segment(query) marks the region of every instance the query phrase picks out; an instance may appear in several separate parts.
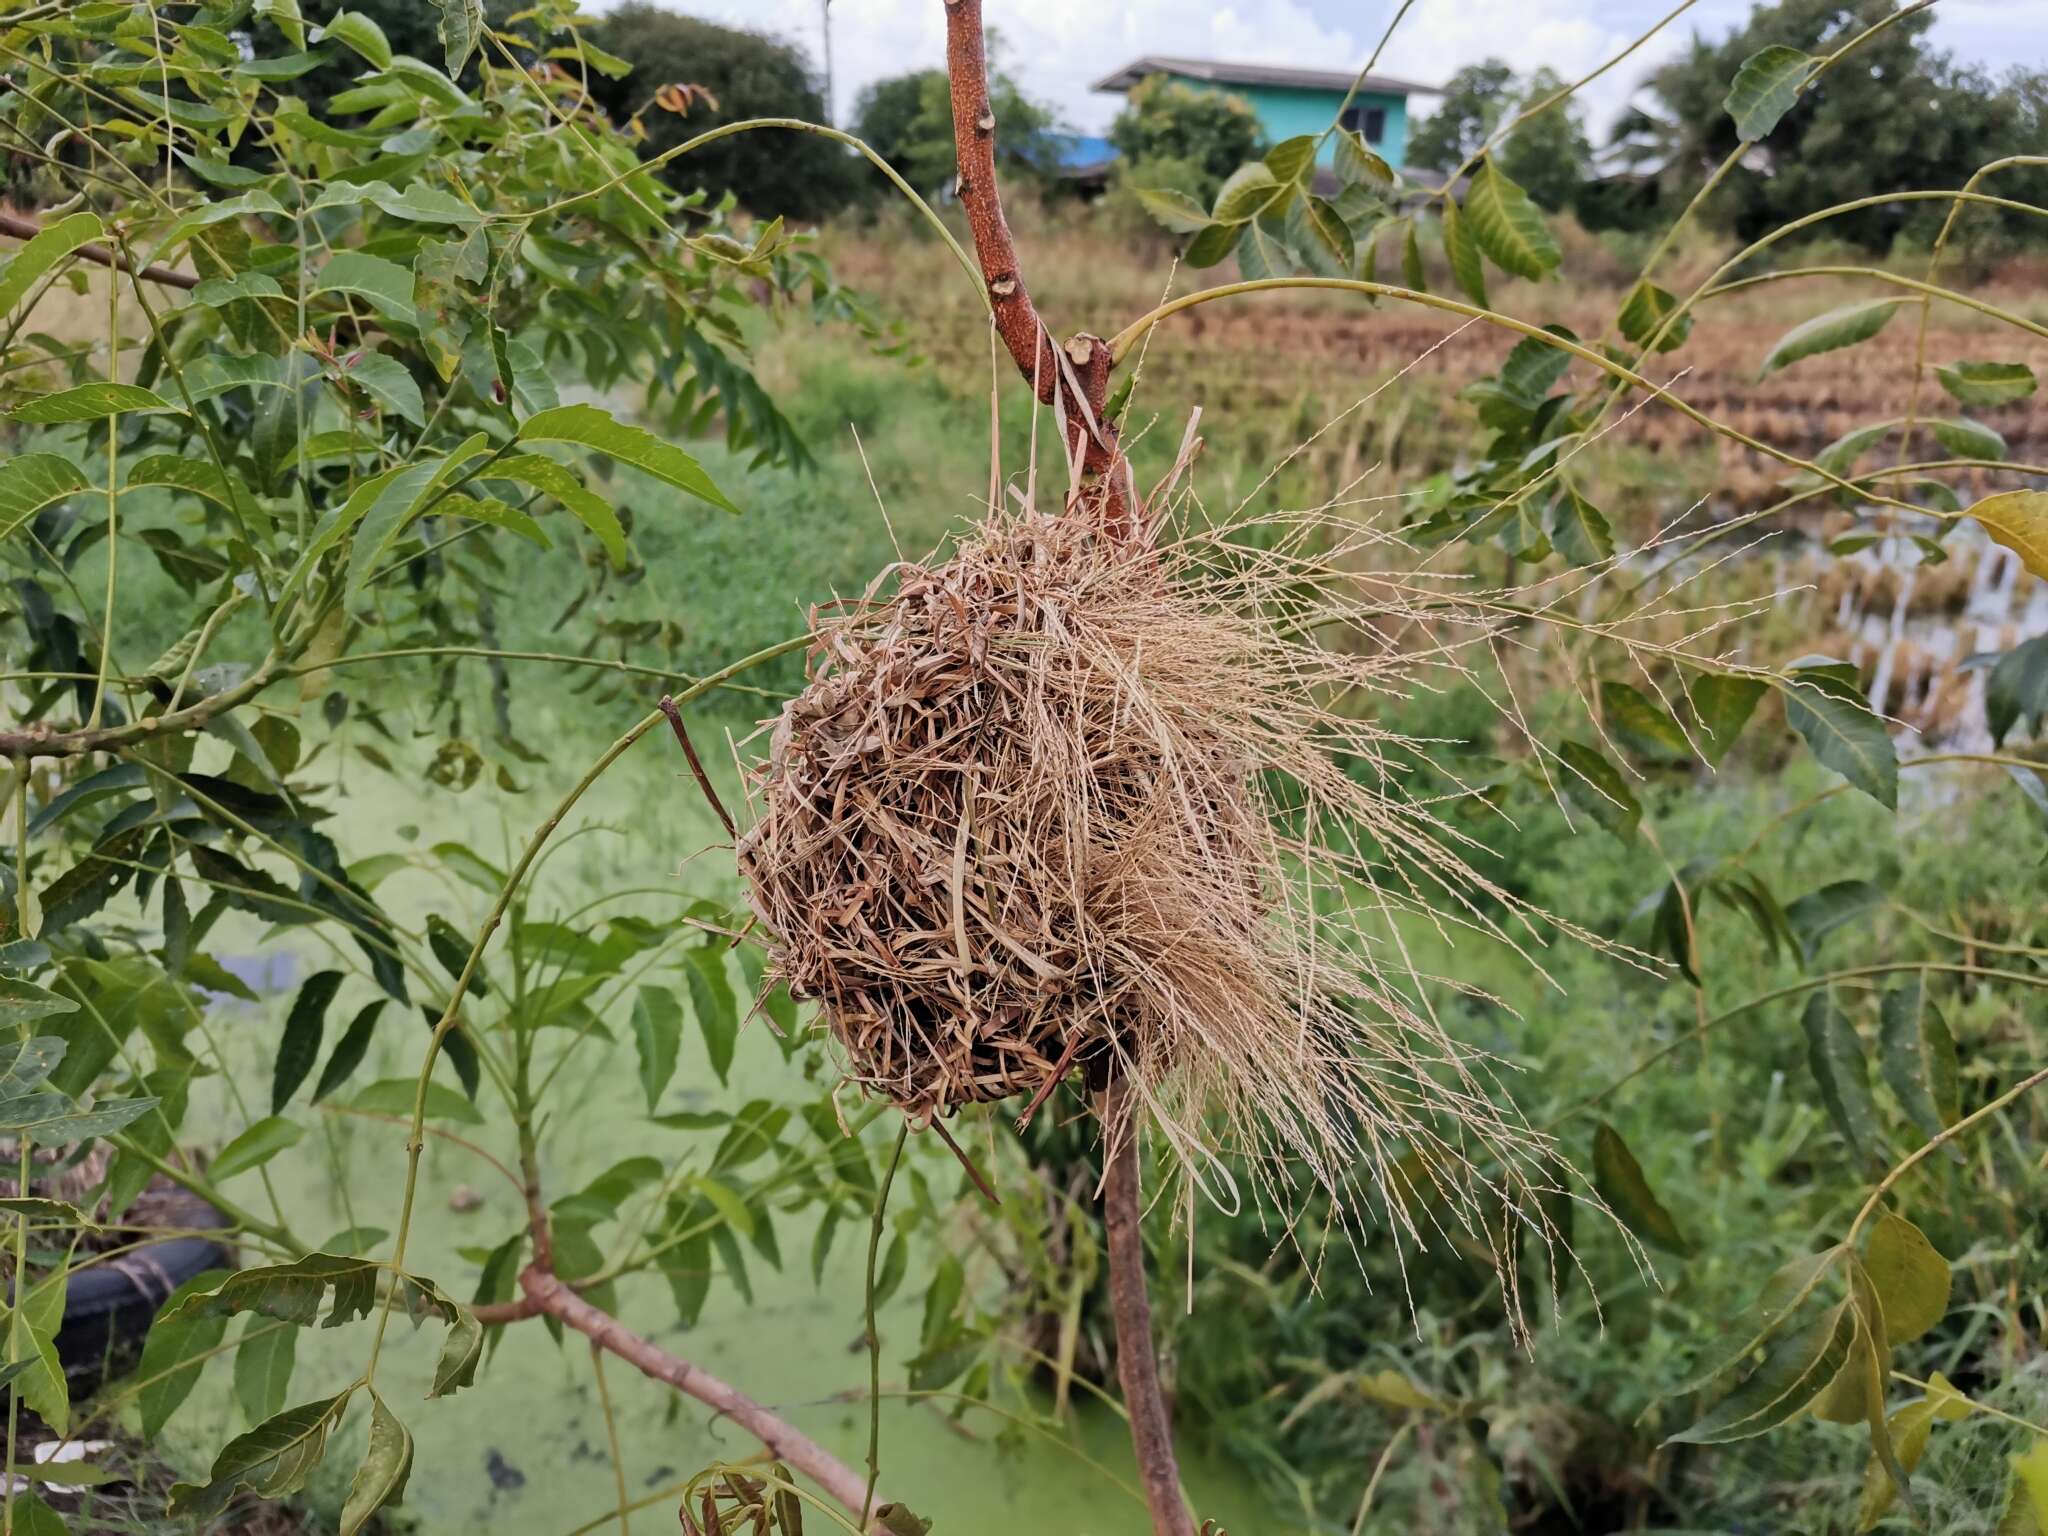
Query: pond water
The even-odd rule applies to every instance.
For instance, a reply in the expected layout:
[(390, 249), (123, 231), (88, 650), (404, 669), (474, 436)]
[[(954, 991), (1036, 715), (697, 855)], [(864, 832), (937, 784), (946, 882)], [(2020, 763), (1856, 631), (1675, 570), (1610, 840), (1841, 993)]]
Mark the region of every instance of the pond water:
[[(431, 1322), (415, 1336), (401, 1318), (386, 1343), (378, 1384), (418, 1441), (405, 1509), (424, 1531), (541, 1533), (614, 1528), (615, 1489), (589, 1349), (574, 1333), (558, 1346), (535, 1320), (513, 1326), (472, 1387), (443, 1402), (423, 1401), (441, 1330)], [(1121, 1419), (1091, 1404), (1057, 1433), (976, 1410), (954, 1420), (949, 1402), (891, 1399), (917, 1346), (923, 1289), (936, 1254), (914, 1254), (903, 1290), (883, 1313), (882, 1497), (904, 1501), (945, 1533), (1133, 1536), (1148, 1529)], [(628, 1278), (619, 1305), (627, 1324), (769, 1405), (854, 1466), (866, 1457), (868, 1357), (863, 1342), (864, 1232), (841, 1231), (819, 1285), (810, 1277), (808, 1219), (777, 1213), (784, 1270), (753, 1260), (754, 1305), (718, 1281), (697, 1328), (682, 1331), (665, 1282)], [(731, 893), (731, 855), (716, 851), (676, 871), (678, 858), (711, 842), (716, 830), (685, 799), (651, 737), (563, 832), (652, 804), (665, 807), (658, 833), (575, 835), (542, 870), (533, 915), (573, 910), (598, 892), (656, 885), (695, 895)], [(632, 1154), (705, 1161), (718, 1133), (674, 1132), (649, 1123), (628, 1033), (617, 1046), (594, 1042), (562, 1073), (542, 1143), (550, 1196), (570, 1191)], [(311, 1241), (353, 1226), (395, 1228), (405, 1163), (401, 1126), (329, 1114), (303, 1143), (265, 1169), (293, 1229)], [(675, 1486), (711, 1462), (754, 1455), (755, 1442), (696, 1403), (608, 1358), (606, 1375), (619, 1427), (628, 1499), (651, 1501), (633, 1523), (649, 1532), (675, 1529)], [(407, 1267), (468, 1296), (477, 1267), (457, 1250), (490, 1248), (522, 1223), (517, 1191), (471, 1152), (430, 1137)], [(756, 1023), (743, 1032), (730, 1090), (720, 1088), (692, 1030), (662, 1109), (730, 1107), (753, 1095), (802, 1099), (815, 1093)], [(357, 796), (344, 800), (338, 839), (357, 856), (460, 837), (494, 860), (526, 828), (465, 825), (468, 802), (436, 796), (432, 829), (409, 839), (374, 812), (389, 785), (353, 773)], [(278, 990), (261, 1005), (225, 1003), (215, 1031), (235, 1060), (251, 1115), (266, 1108), (271, 1054), (296, 967), (273, 960), (238, 970)], [(172, 1459), (195, 1468), (243, 1425), (224, 1356), (166, 1434)], [(362, 1324), (301, 1331), (292, 1402), (330, 1393), (361, 1371), (370, 1333)], [(1281, 1530), (1244, 1490), (1244, 1473), (1191, 1455), (1184, 1467), (1199, 1512), (1238, 1532)], [(440, 909), (468, 932), (483, 899), (417, 869), (390, 876), (377, 895), (408, 923)], [(424, 1034), (397, 1026), (393, 1008), (354, 1083), (416, 1074)], [(316, 1501), (337, 1509), (366, 1434), (358, 1406), (314, 1485)], [(219, 1084), (187, 1122), (197, 1140), (226, 1141), (247, 1119)], [(515, 1157), (509, 1124), (459, 1127), (510, 1165)], [(234, 1177), (227, 1192), (262, 1212), (270, 1208), (262, 1174)], [(219, 939), (220, 950), (277, 955), (248, 930)], [(659, 911), (661, 898), (636, 897), (607, 910)], [(537, 823), (548, 804), (537, 791), (517, 807)], [(958, 1179), (950, 1160), (930, 1167), (945, 1189)], [(352, 991), (332, 1011), (344, 1021)]]

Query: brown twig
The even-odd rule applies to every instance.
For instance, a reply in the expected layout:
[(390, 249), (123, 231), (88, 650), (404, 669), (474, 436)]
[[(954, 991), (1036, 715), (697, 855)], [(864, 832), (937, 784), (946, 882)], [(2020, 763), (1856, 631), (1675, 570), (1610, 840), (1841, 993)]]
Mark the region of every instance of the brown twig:
[(647, 1375), (705, 1403), (753, 1434), (774, 1457), (806, 1476), (843, 1507), (858, 1514), (867, 1488), (862, 1476), (784, 1420), (721, 1379), (641, 1338), (613, 1317), (583, 1299), (551, 1273), (531, 1265), (521, 1274), (521, 1285), (536, 1311), (557, 1319)]
[[(97, 244), (87, 244), (77, 248), (72, 254), (86, 261), (127, 273), (135, 271), (126, 257)], [(195, 275), (156, 265), (142, 267), (136, 275), (156, 283), (188, 290), (195, 288), (201, 280)], [(0, 213), (0, 233), (28, 241), (43, 231), (42, 227), (34, 220), (10, 213)]]
[(1104, 413), (1112, 356), (1102, 338), (1083, 332), (1058, 349), (1033, 305), (1003, 210), (995, 169), (996, 120), (989, 97), (981, 0), (946, 0), (947, 60), (958, 171), (957, 193), (965, 211), (998, 331), (1022, 376), (1034, 385), (1040, 400), (1063, 409), (1071, 448), (1081, 455), (1085, 472), (1102, 479), (1105, 489), (1104, 522), (1116, 530), (1129, 519), (1116, 430)]
[(722, 803), (695, 750), (673, 697), (665, 694), (661, 698), (659, 707), (666, 716), (702, 792), (724, 826), (729, 837), (737, 838), (736, 824)]
[(973, 1183), (992, 1206), (1000, 1207), (1001, 1202), (993, 1189), (976, 1167), (964, 1150), (946, 1129), (942, 1121), (935, 1118), (931, 1121), (931, 1128), (959, 1161)]
[(1103, 1196), (1119, 1381), (1130, 1421), (1135, 1456), (1156, 1536), (1195, 1536), (1192, 1518), (1181, 1492), (1169, 1414), (1157, 1373), (1140, 1217), (1138, 1135), (1130, 1109), (1128, 1082), (1119, 1080), (1103, 1092), (1100, 1114), (1107, 1157)]

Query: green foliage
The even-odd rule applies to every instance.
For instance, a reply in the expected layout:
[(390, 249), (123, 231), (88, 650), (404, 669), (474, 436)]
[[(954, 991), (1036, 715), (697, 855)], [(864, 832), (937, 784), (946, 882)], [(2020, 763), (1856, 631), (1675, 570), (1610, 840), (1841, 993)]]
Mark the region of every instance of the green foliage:
[(1124, 162), (1123, 177), (1134, 187), (1172, 186), (1206, 208), (1231, 173), (1261, 152), (1263, 135), (1256, 113), (1240, 98), (1226, 92), (1201, 89), (1161, 74), (1143, 79), (1127, 93), (1126, 104), (1112, 124), (1108, 136)]
[[(639, 0), (629, 0), (598, 17), (578, 34), (631, 67), (627, 74), (591, 69), (585, 80), (593, 101), (633, 134), (644, 157), (655, 157), (719, 125), (759, 117), (786, 117), (821, 123), (825, 117), (822, 93), (807, 58), (790, 42), (758, 32), (726, 27)], [(864, 185), (864, 172), (833, 143), (806, 134), (765, 134), (731, 136), (666, 166), (662, 174), (678, 191), (702, 190), (714, 205), (728, 196), (762, 217), (819, 218), (849, 204)], [(682, 112), (662, 105), (657, 92), (672, 84), (696, 87)], [(571, 46), (565, 55), (573, 68), (577, 51)]]
[[(928, 69), (882, 79), (865, 87), (855, 104), (851, 130), (916, 187), (935, 193), (949, 184), (957, 170), (948, 82), (944, 70)], [(1059, 121), (1052, 109), (1032, 99), (1002, 67), (999, 49), (990, 63), (989, 100), (995, 120), (996, 165), (1007, 186), (1043, 184), (1057, 168)]]

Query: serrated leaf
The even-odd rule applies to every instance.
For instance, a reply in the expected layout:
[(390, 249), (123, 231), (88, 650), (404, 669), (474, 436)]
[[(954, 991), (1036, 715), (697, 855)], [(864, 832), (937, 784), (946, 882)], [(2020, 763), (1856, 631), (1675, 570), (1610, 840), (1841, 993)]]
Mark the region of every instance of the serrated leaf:
[(1177, 234), (1196, 234), (1211, 224), (1208, 213), (1189, 194), (1170, 188), (1140, 188), (1134, 190), (1139, 202), (1154, 219), (1166, 229)]
[(1895, 1213), (1882, 1212), (1874, 1226), (1862, 1265), (1881, 1309), (1886, 1337), (1893, 1344), (1912, 1342), (1936, 1327), (1947, 1311), (1952, 1281), (1951, 1267), (1916, 1225)]
[(1882, 909), (1886, 902), (1885, 891), (1870, 882), (1859, 880), (1845, 880), (1831, 883), (1796, 899), (1786, 910), (1787, 922), (1798, 943), (1802, 960), (1808, 966), (1812, 965), (1824, 940), (1837, 929), (1865, 918)]
[(628, 557), (623, 528), (611, 504), (582, 484), (572, 470), (554, 460), (538, 454), (513, 455), (491, 466), (486, 479), (507, 479), (543, 492), (564, 506), (597, 536), (616, 568), (624, 569)]
[(1335, 137), (1333, 168), (1341, 183), (1347, 186), (1363, 186), (1383, 189), (1393, 186), (1394, 174), (1386, 160), (1370, 148), (1362, 136), (1354, 130), (1340, 128)]
[(485, 18), (482, 0), (433, 0), (440, 12), (438, 33), (444, 49), (447, 76), (452, 80), (459, 77), (471, 54), (477, 49), (485, 24)]
[(1311, 246), (1333, 270), (1325, 275), (1348, 275), (1356, 259), (1355, 242), (1348, 226), (1327, 200), (1310, 195), (1302, 201), (1303, 221), (1307, 230)]
[(1599, 685), (1598, 696), (1602, 715), (1608, 727), (1631, 739), (1639, 748), (1651, 754), (1680, 758), (1690, 758), (1691, 746), (1677, 721), (1659, 704), (1633, 685), (1608, 679)]
[(1805, 358), (1858, 344), (1879, 335), (1904, 300), (1894, 297), (1851, 303), (1804, 321), (1785, 333), (1766, 356), (1758, 375), (1764, 377)]
[(367, 351), (357, 355), (345, 365), (342, 376), (350, 385), (360, 390), (381, 408), (420, 428), (425, 427), (425, 406), (419, 386), (405, 366), (395, 358), (379, 352)]
[(318, 1103), (343, 1084), (365, 1057), (373, 1036), (376, 1023), (386, 1005), (386, 1000), (380, 999), (363, 1007), (354, 1018), (330, 1054), (312, 1096), (312, 1102)]
[(411, 325), (416, 319), (413, 272), (397, 263), (353, 249), (336, 252), (314, 276), (307, 297), (329, 292), (342, 292), (361, 296), (388, 315)]
[(638, 991), (633, 1012), (633, 1024), (638, 1055), (640, 1078), (649, 1111), (654, 1110), (673, 1075), (679, 1053), (682, 1025), (681, 1010), (673, 995), (661, 987), (641, 986)]
[(259, 1498), (279, 1499), (301, 1490), (324, 1454), (326, 1443), (352, 1395), (352, 1387), (335, 1396), (288, 1409), (230, 1441), (217, 1453), (205, 1484), (178, 1483), (171, 1488), (167, 1511), (174, 1516), (211, 1520), (222, 1513), (240, 1488), (246, 1487)]
[(1263, 157), (1265, 165), (1279, 183), (1305, 183), (1314, 165), (1318, 138), (1314, 135), (1296, 135), (1278, 143)]
[(1690, 310), (1678, 314), (1679, 302), (1674, 295), (1645, 279), (1640, 279), (1631, 290), (1619, 314), (1618, 325), (1626, 339), (1637, 346), (1646, 345), (1675, 313), (1679, 316), (1658, 338), (1655, 349), (1659, 353), (1677, 350), (1690, 335), (1694, 317)]
[(1870, 710), (1854, 683), (1827, 669), (1810, 667), (1798, 669), (1777, 682), (1785, 702), (1787, 721), (1804, 740), (1817, 759), (1889, 809), (1897, 810), (1897, 753), (1884, 722)]
[(1447, 198), (1442, 207), (1441, 220), (1443, 243), (1453, 277), (1472, 303), (1482, 308), (1487, 307), (1487, 296), (1480, 249), (1467, 229), (1455, 203)]
[(1291, 192), (1291, 184), (1283, 183), (1264, 162), (1250, 162), (1239, 167), (1220, 187), (1213, 205), (1212, 219), (1217, 223), (1243, 225), (1280, 204)]
[(1748, 57), (1738, 70), (1724, 104), (1743, 142), (1754, 142), (1767, 136), (1790, 110), (1819, 62), (1799, 49), (1773, 44)]
[(1427, 273), (1421, 252), (1416, 221), (1411, 217), (1402, 221), (1401, 259), (1404, 285), (1417, 292), (1427, 291)]
[(683, 966), (693, 1009), (704, 1039), (711, 1066), (722, 1084), (727, 1081), (734, 1054), (739, 1021), (736, 998), (725, 972), (721, 948), (699, 946), (686, 951)]
[(1562, 254), (1542, 214), (1524, 190), (1489, 159), (1483, 161), (1464, 199), (1463, 212), (1474, 240), (1503, 271), (1535, 281), (1559, 265)]
[(1766, 690), (1766, 684), (1759, 679), (1735, 674), (1704, 673), (1694, 679), (1688, 691), (1689, 702), (1700, 727), (1698, 742), (1701, 751), (1709, 763), (1718, 767), (1738, 737)]
[(1917, 976), (1886, 994), (1880, 1007), (1883, 1076), (1913, 1123), (1929, 1140), (1956, 1123), (1961, 1113), (1955, 1042), (1940, 1012), (1926, 995), (1923, 978)]
[(1652, 1191), (1640, 1165), (1617, 1131), (1603, 1120), (1596, 1128), (1593, 1150), (1593, 1182), (1598, 1193), (1621, 1221), (1642, 1240), (1681, 1256), (1693, 1251), (1671, 1214)]
[(244, 1328), (242, 1338), (235, 1352), (234, 1380), (237, 1399), (251, 1424), (261, 1423), (284, 1410), (296, 1359), (298, 1329), (251, 1316)]
[(182, 409), (150, 389), (127, 383), (100, 381), (53, 393), (33, 397), (3, 414), (6, 420), (23, 424), (65, 424), (100, 420), (113, 415), (157, 412), (182, 413)]
[(329, 970), (316, 973), (303, 983), (288, 1016), (275, 1059), (273, 1076), (272, 1115), (279, 1115), (315, 1064), (323, 1038), (325, 1015), (343, 979), (340, 971)]
[(1875, 1166), (1885, 1163), (1885, 1139), (1870, 1084), (1868, 1062), (1861, 1037), (1843, 1012), (1823, 990), (1811, 997), (1802, 1015), (1802, 1027), (1808, 1042), (1808, 1063), (1831, 1119), (1851, 1149)]
[(1676, 1389), (1682, 1394), (1701, 1390), (1737, 1369), (1803, 1307), (1814, 1294), (1829, 1269), (1846, 1255), (1840, 1246), (1808, 1254), (1802, 1254), (1784, 1263), (1768, 1277), (1758, 1296), (1745, 1312), (1720, 1330), (1738, 1342), (1722, 1350), (1714, 1363)]
[(16, 455), (0, 464), (0, 542), (48, 506), (87, 489), (87, 480), (79, 469), (61, 456), (45, 453), (29, 453)]
[(1641, 820), (1641, 806), (1618, 770), (1598, 750), (1574, 740), (1565, 740), (1557, 750), (1562, 769), (1557, 781), (1566, 797), (1587, 813), (1594, 821), (1625, 843), (1631, 841)]
[[(379, 1081), (366, 1087), (351, 1100), (352, 1107), (369, 1112), (396, 1115), (409, 1120), (413, 1112), (417, 1085), (414, 1079), (396, 1078)], [(424, 1107), (427, 1118), (452, 1121), (474, 1125), (484, 1124), (483, 1117), (471, 1102), (456, 1090), (442, 1083), (429, 1081)]]
[(298, 1143), (306, 1134), (304, 1127), (280, 1116), (274, 1115), (255, 1122), (230, 1142), (214, 1159), (208, 1171), (211, 1178), (220, 1181), (257, 1168), (281, 1152)]
[(69, 1275), (61, 1268), (32, 1281), (18, 1308), (9, 1310), (6, 1330), (9, 1353), (25, 1367), (9, 1384), (15, 1395), (59, 1436), (66, 1436), (70, 1426), (70, 1399), (68, 1378), (54, 1342), (63, 1320)]
[(28, 295), (31, 289), (59, 263), (80, 247), (101, 237), (105, 233), (101, 220), (92, 212), (76, 212), (38, 231), (0, 269), (0, 319), (6, 318)]
[(1602, 565), (1614, 557), (1615, 547), (1612, 530), (1605, 516), (1572, 485), (1566, 482), (1551, 505), (1547, 531), (1553, 548), (1575, 567)]
[(1960, 404), (1970, 407), (1995, 407), (2031, 397), (2037, 386), (2034, 373), (2026, 364), (1983, 361), (1961, 361), (1951, 365), (1937, 366), (1936, 375), (1942, 386)]
[(1230, 256), (1237, 246), (1245, 226), (1241, 223), (1209, 223), (1190, 242), (1183, 254), (1183, 262), (1191, 268), (1204, 269), (1215, 266)]
[(516, 435), (521, 442), (559, 442), (590, 448), (634, 467), (728, 512), (739, 511), (690, 455), (643, 430), (617, 421), (606, 410), (580, 403), (541, 412), (522, 423)]
[(310, 35), (309, 42), (333, 41), (345, 45), (378, 70), (390, 69), (393, 57), (391, 46), (381, 27), (365, 13), (344, 10), (337, 13), (327, 24)]
[(88, 1110), (79, 1110), (68, 1094), (53, 1091), (24, 1094), (0, 1100), (0, 1132), (26, 1136), (46, 1146), (81, 1142), (116, 1133), (158, 1106), (158, 1099), (101, 1100)]
[(1943, 449), (1956, 458), (2002, 461), (2007, 457), (2007, 443), (1997, 431), (1968, 418), (1931, 419), (1927, 426)]
[[(0, 1029), (19, 1031), (32, 1022), (46, 1017), (77, 1012), (77, 1002), (16, 977), (0, 975)], [(0, 1098), (15, 1090), (4, 1086), (9, 1079), (19, 1076), (21, 1070), (15, 1064), (29, 1047), (53, 1047), (59, 1060), (65, 1043), (53, 1037), (46, 1037), (28, 1042), (10, 1041), (0, 1046)], [(20, 1089), (32, 1087), (54, 1069), (54, 1062), (32, 1080), (25, 1079), (20, 1082)]]
[(1670, 1439), (1678, 1443), (1723, 1444), (1769, 1432), (1804, 1411), (1815, 1395), (1837, 1376), (1853, 1344), (1857, 1326), (1848, 1301), (1844, 1301), (1773, 1339), (1762, 1363), (1700, 1419)]

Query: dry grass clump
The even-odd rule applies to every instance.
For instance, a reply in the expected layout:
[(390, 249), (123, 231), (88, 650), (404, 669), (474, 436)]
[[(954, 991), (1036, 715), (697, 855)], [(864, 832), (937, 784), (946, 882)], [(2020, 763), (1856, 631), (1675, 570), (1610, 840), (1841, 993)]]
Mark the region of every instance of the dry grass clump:
[(1352, 1211), (1362, 1187), (1403, 1194), (1381, 1206), (1413, 1239), (1449, 1221), (1504, 1255), (1518, 1220), (1546, 1228), (1535, 1194), (1562, 1193), (1548, 1144), (1504, 1107), (1485, 1062), (1441, 1029), (1400, 941), (1404, 918), (1502, 933), (1496, 912), (1529, 939), (1551, 926), (1464, 862), (1457, 833), (1395, 781), (1422, 747), (1372, 724), (1367, 708), (1501, 643), (1509, 606), (1457, 595), (1456, 580), (1389, 571), (1394, 542), (1358, 522), (1305, 513), (1143, 545), (1108, 538), (1084, 514), (996, 513), (942, 563), (893, 565), (862, 600), (814, 616), (809, 684), (778, 717), (753, 779), (754, 823), (739, 840), (738, 863), (779, 972), (797, 996), (817, 999), (854, 1080), (924, 1121), (979, 1101), (1044, 1096), (1078, 1064), (1095, 1087), (1122, 1078), (1196, 1184), (1234, 1201), (1219, 1151), (1250, 1153), (1272, 1185), (1320, 1184)]

